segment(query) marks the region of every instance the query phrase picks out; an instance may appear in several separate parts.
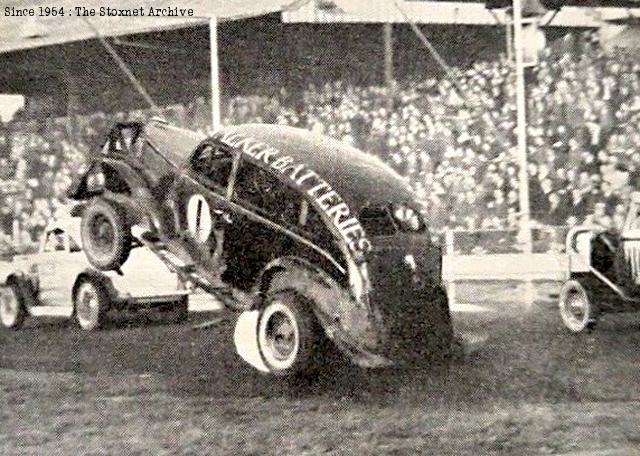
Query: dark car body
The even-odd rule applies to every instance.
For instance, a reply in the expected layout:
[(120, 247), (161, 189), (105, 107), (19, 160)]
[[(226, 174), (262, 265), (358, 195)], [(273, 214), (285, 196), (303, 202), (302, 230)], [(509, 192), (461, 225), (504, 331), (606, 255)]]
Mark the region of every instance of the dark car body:
[[(224, 265), (218, 270), (223, 283), (252, 297), (244, 310), (258, 308), (275, 275), (295, 285), (312, 302), (313, 311), (328, 338), (358, 365), (369, 367), (389, 365), (422, 346), (439, 324), (447, 327), (442, 330), (447, 334), (451, 332), (447, 299), (441, 286), (441, 250), (432, 241), (424, 220), (415, 221), (420, 209), (407, 182), (380, 160), (336, 140), (291, 127), (252, 124), (224, 128), (206, 139), (156, 120), (146, 124), (119, 124), (110, 135), (102, 153), (68, 191), (71, 198), (85, 201), (97, 196), (110, 198), (126, 208), (132, 224), (141, 224), (165, 243), (178, 245), (174, 252), (182, 252), (204, 279), (217, 266), (214, 237), (224, 236), (223, 249)], [(411, 224), (396, 214), (410, 214)]]

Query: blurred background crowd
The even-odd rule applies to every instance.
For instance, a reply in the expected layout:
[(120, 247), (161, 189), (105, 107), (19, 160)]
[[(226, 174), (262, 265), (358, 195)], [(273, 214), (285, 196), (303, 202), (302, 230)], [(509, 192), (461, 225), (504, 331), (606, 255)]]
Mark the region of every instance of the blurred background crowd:
[[(224, 123), (265, 122), (297, 126), (343, 140), (383, 159), (409, 181), (424, 204), (432, 225), (436, 230), (453, 229), (484, 230), (507, 230), (518, 227), (518, 170), (516, 152), (516, 106), (512, 66), (504, 57), (490, 61), (477, 62), (468, 68), (455, 68), (456, 82), (444, 77), (398, 81), (394, 87), (360, 86), (338, 81), (308, 86), (302, 93), (290, 93), (283, 88), (275, 95), (245, 95), (226, 100), (223, 110)], [(579, 223), (596, 223), (609, 228), (619, 228), (624, 218), (626, 200), (640, 177), (640, 62), (624, 52), (604, 54), (594, 34), (569, 35), (555, 46), (546, 49), (539, 65), (527, 75), (529, 174), (532, 218), (538, 226), (570, 226)], [(148, 117), (146, 110), (51, 119), (26, 110), (17, 114), (12, 121), (0, 126), (0, 232), (9, 235), (16, 229), (16, 220), (25, 238), (34, 240), (41, 228), (65, 206), (65, 189), (115, 121)], [(210, 133), (210, 108), (205, 98), (197, 98), (190, 104), (164, 107), (163, 116), (170, 122), (205, 133)]]

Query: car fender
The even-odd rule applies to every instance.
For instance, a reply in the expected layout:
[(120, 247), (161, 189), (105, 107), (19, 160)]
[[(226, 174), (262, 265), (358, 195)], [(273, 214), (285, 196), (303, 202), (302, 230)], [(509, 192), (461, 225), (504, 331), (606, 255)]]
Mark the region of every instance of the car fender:
[(161, 203), (150, 189), (150, 185), (138, 171), (128, 163), (119, 160), (109, 159), (105, 159), (102, 164), (118, 177), (129, 189), (129, 193), (113, 192), (107, 188), (101, 195), (101, 196), (114, 202), (126, 208), (126, 211), (132, 225), (140, 223), (146, 223), (157, 228), (161, 232), (172, 232), (175, 221), (166, 219), (166, 215), (162, 209)]
[(103, 286), (107, 293), (111, 302), (116, 302), (119, 298), (118, 293), (111, 280), (106, 276), (100, 272), (92, 269), (86, 269), (80, 273), (79, 273), (74, 283), (71, 291), (71, 295), (72, 299), (74, 298), (76, 291), (82, 280), (86, 279), (90, 279), (95, 280)]
[[(382, 347), (381, 329), (376, 325), (376, 319), (368, 308), (359, 303), (350, 295), (349, 291), (323, 270), (298, 257), (288, 256), (276, 259), (267, 264), (258, 278), (255, 291), (257, 298), (253, 310), (259, 310), (264, 304), (267, 291), (292, 289), (301, 294), (309, 303), (329, 339), (356, 364), (365, 367), (379, 367), (393, 364), (387, 358), (377, 353)], [(284, 276), (274, 284), (273, 279), (277, 276)]]
[(28, 307), (31, 307), (37, 305), (37, 292), (34, 288), (34, 285), (31, 280), (30, 276), (21, 271), (15, 271), (9, 275), (4, 283), (7, 285), (11, 285), (13, 284), (17, 285), (20, 290), (22, 295), (25, 300), (24, 304)]

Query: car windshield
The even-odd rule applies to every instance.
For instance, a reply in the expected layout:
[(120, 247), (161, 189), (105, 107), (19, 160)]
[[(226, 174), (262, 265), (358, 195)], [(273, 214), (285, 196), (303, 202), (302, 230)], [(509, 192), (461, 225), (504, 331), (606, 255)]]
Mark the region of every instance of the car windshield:
[(138, 142), (141, 132), (141, 127), (137, 124), (134, 123), (130, 124), (119, 124), (110, 131), (105, 147), (106, 148), (105, 152), (122, 154), (125, 153), (135, 152), (137, 148)]
[(198, 149), (193, 155), (190, 161), (192, 169), (201, 175), (209, 181), (222, 187), (226, 188), (233, 164), (233, 153), (227, 148), (215, 145), (206, 144)]
[(640, 206), (639, 206), (637, 207), (636, 207), (633, 213), (633, 217), (634, 217), (629, 226), (631, 230), (640, 230)]

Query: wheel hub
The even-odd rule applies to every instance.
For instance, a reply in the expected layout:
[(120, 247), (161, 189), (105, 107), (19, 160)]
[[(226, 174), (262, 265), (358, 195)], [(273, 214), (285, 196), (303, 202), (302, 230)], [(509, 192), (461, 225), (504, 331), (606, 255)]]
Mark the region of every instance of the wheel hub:
[(76, 309), (78, 320), (82, 323), (89, 324), (95, 320), (96, 316), (96, 311), (99, 306), (97, 292), (91, 284), (84, 283), (78, 291), (78, 295)]
[(93, 243), (98, 250), (102, 252), (109, 252), (112, 248), (115, 238), (115, 233), (113, 227), (108, 219), (102, 215), (98, 215), (92, 220), (91, 227), (91, 231)]
[(567, 299), (566, 309), (569, 313), (569, 316), (573, 318), (576, 322), (580, 322), (584, 319), (586, 311), (586, 303), (583, 297), (580, 293), (574, 292), (569, 295)]
[(269, 322), (267, 324), (267, 336), (273, 351), (274, 356), (280, 360), (284, 360), (290, 357), (296, 348), (297, 340), (297, 335), (293, 324), (287, 315), (281, 312), (276, 312), (270, 316)]

